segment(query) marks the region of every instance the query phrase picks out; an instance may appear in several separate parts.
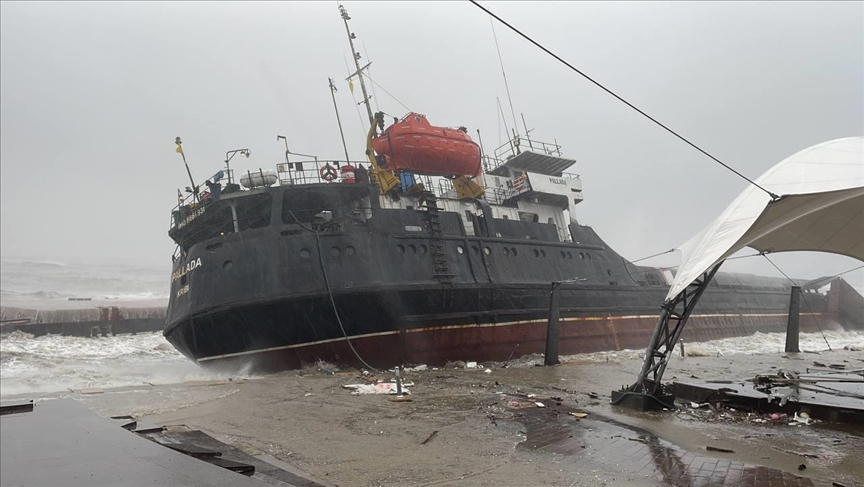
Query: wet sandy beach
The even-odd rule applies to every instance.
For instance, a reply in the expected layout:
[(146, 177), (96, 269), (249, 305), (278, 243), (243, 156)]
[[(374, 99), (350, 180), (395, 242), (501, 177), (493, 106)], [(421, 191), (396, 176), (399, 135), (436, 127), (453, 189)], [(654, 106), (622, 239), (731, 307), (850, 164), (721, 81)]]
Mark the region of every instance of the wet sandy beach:
[[(502, 369), (501, 364), (483, 364), (492, 370), (456, 368), (405, 372), (405, 380), (413, 383), (410, 402), (390, 402), (385, 395), (353, 395), (342, 385), (363, 382), (358, 372), (312, 368), (250, 380), (189, 382), (184, 384), (118, 388), (99, 394), (46, 394), (41, 397), (73, 397), (103, 416), (130, 414), (164, 425), (182, 425), (202, 430), (251, 454), (267, 453), (323, 484), (343, 486), (403, 485), (407, 486), (642, 485), (833, 485), (859, 485), (864, 479), (864, 425), (818, 423), (807, 426), (789, 426), (786, 421), (753, 422), (745, 413), (695, 411), (686, 407), (674, 412), (640, 413), (608, 405), (610, 390), (631, 383), (641, 363), (638, 359), (611, 353), (604, 356), (574, 357), (553, 368), (535, 367), (529, 357)], [(814, 361), (844, 363), (851, 369), (864, 367), (864, 352), (840, 350), (834, 352), (673, 358), (665, 379), (693, 377), (740, 380), (780, 369), (802, 371)], [(589, 413), (582, 421), (568, 414), (574, 411)], [(728, 449), (733, 453), (706, 451), (706, 446)], [(545, 408), (530, 407), (535, 400), (544, 403)], [(393, 374), (371, 374), (389, 380)], [(778, 470), (756, 470), (756, 464)]]

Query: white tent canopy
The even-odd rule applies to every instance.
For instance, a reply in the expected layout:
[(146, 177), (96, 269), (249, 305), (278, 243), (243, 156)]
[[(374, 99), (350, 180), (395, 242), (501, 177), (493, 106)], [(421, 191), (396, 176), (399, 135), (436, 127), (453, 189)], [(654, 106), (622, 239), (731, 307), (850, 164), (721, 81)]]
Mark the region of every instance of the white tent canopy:
[(682, 251), (682, 262), (665, 300), (668, 302), (704, 273), (742, 248), (751, 247), (759, 251), (775, 252), (790, 251), (818, 251), (846, 255), (864, 261), (864, 137), (851, 137), (825, 142), (805, 149), (780, 162), (756, 180), (757, 184), (782, 198), (774, 201), (767, 193), (750, 184), (709, 226), (678, 248)]

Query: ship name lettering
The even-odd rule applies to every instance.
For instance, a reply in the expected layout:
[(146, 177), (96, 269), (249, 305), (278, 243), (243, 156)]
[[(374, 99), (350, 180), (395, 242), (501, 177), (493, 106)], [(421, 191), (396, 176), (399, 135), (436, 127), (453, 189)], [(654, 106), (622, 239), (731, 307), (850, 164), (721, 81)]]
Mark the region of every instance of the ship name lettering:
[(551, 183), (556, 184), (566, 185), (566, 181), (564, 179), (560, 178), (556, 178), (550, 177), (549, 180)]
[(172, 282), (174, 282), (193, 270), (203, 265), (200, 257), (186, 263), (184, 267), (183, 265), (172, 274)]
[(177, 226), (178, 229), (183, 228), (193, 220), (205, 212), (205, 207), (203, 206), (193, 212), (180, 222)]
[(185, 294), (189, 291), (189, 285), (187, 284), (179, 289), (177, 293), (177, 297), (179, 297)]

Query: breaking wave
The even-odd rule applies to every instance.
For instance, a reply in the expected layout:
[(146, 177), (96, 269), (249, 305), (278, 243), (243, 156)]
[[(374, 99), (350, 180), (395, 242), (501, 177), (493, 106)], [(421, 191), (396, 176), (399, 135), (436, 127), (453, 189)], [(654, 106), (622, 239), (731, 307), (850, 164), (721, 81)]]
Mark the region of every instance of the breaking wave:
[(0, 336), (0, 396), (30, 393), (44, 393), (93, 387), (104, 388), (150, 384), (154, 385), (176, 383), (185, 381), (224, 378), (229, 376), (203, 370), (175, 350), (159, 332), (98, 338), (90, 338), (50, 335), (34, 337), (28, 333), (16, 332)]
[[(727, 338), (703, 342), (684, 343), (686, 356), (720, 356), (742, 354), (756, 354), (783, 353), (785, 349), (785, 333), (763, 333), (758, 332), (749, 336)], [(845, 347), (852, 347), (864, 349), (864, 331), (825, 331), (824, 339), (821, 333), (801, 333), (799, 337), (799, 350), (804, 351), (825, 351), (829, 349), (828, 343), (832, 349), (841, 349)], [(598, 352), (573, 355), (561, 358), (562, 362), (587, 360), (600, 362), (610, 360), (634, 360), (644, 358), (644, 349), (636, 350), (629, 350)]]

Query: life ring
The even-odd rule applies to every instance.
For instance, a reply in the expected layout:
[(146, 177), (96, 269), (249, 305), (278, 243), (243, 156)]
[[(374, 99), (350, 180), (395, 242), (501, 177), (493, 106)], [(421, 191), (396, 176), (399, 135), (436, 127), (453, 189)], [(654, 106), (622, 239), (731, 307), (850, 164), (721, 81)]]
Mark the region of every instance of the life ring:
[(338, 177), (338, 173), (336, 168), (327, 163), (327, 164), (319, 169), (319, 174), (322, 179), (328, 182), (332, 182)]

